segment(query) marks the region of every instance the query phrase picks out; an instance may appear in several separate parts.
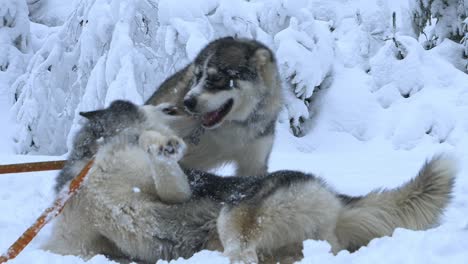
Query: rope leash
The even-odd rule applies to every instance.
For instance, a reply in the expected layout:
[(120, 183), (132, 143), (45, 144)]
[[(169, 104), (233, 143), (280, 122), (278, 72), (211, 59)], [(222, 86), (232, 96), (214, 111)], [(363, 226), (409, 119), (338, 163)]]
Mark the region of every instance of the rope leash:
[(35, 162), (30, 163), (12, 164), (4, 165), (0, 165), (0, 174), (17, 173), (26, 172), (41, 171), (54, 170), (58, 170), (62, 169), (66, 161), (64, 160), (59, 160), (57, 161)]
[[(39, 232), (42, 228), (59, 214), (63, 209), (66, 203), (77, 191), (80, 187), (86, 176), (93, 164), (94, 160), (92, 158), (74, 179), (70, 183), (68, 192), (64, 192), (58, 195), (52, 206), (46, 209), (41, 215), (9, 248), (6, 253), (0, 256), (0, 264), (12, 259), (16, 257), (32, 240)], [(28, 169), (37, 168), (46, 168), (41, 165), (36, 167), (27, 167)], [(56, 166), (52, 168), (60, 169), (57, 164), (51, 164), (51, 166)], [(19, 172), (24, 172), (28, 170), (20, 170)], [(39, 164), (37, 163), (25, 163), (28, 164)], [(5, 165), (8, 166), (16, 166), (14, 165)], [(29, 170), (32, 171), (39, 171), (37, 170)], [(23, 164), (16, 164), (21, 166)]]

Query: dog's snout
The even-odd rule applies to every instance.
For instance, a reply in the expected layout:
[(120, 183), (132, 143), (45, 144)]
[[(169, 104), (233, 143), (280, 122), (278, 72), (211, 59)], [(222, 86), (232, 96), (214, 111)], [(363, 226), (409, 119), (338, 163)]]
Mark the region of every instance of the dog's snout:
[(189, 110), (191, 111), (194, 110), (195, 106), (196, 106), (197, 102), (196, 98), (192, 96), (191, 96), (187, 98), (183, 101), (185, 107)]

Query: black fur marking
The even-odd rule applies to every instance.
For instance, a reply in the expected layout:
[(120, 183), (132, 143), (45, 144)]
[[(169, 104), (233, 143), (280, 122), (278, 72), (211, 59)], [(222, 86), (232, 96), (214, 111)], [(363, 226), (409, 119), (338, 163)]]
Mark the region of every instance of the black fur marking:
[(280, 189), (289, 187), (300, 182), (315, 181), (320, 181), (316, 177), (310, 174), (305, 174), (301, 172), (284, 170), (271, 173), (264, 176), (238, 177), (222, 177), (206, 172), (190, 169), (183, 169), (188, 177), (194, 198), (208, 198), (218, 202), (222, 202), (231, 205), (236, 205), (242, 203), (248, 203), (257, 204)]
[[(227, 37), (225, 38), (217, 39), (206, 46), (197, 56), (194, 61), (194, 65), (198, 65), (200, 69), (204, 67), (207, 59), (208, 61), (207, 68), (213, 68), (217, 69), (217, 73), (213, 74), (208, 74), (207, 79), (204, 84), (205, 89), (212, 92), (230, 89), (232, 88), (229, 84), (230, 80), (237, 81), (235, 80), (253, 81), (257, 80), (259, 75), (257, 71), (257, 67), (255, 59), (256, 50), (263, 49), (270, 51), (270, 58), (274, 61), (274, 56), (268, 48), (262, 43), (252, 40), (235, 39), (231, 37)], [(201, 72), (195, 75), (196, 82), (200, 81), (202, 74)]]
[(351, 196), (343, 194), (337, 194), (338, 199), (339, 198), (343, 205), (348, 206), (352, 206), (357, 202), (359, 201), (364, 197), (360, 196)]

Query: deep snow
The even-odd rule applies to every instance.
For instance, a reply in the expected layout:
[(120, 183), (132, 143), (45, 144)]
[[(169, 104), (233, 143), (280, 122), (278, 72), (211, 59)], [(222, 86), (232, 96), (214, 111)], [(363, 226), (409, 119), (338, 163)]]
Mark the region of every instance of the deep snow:
[[(390, 188), (398, 186), (414, 176), (426, 158), (441, 152), (449, 152), (460, 159), (461, 172), (458, 177), (453, 201), (446, 213), (441, 225), (428, 231), (413, 231), (401, 229), (396, 230), (393, 236), (373, 240), (369, 245), (352, 254), (344, 251), (335, 256), (330, 254), (328, 244), (322, 241), (304, 241), (304, 263), (465, 263), (468, 258), (465, 241), (468, 236), (468, 173), (465, 166), (468, 162), (467, 142), (455, 147), (445, 144), (420, 144), (417, 148), (410, 150), (395, 150), (390, 142), (383, 140), (373, 140), (369, 142), (362, 142), (343, 132), (331, 132), (326, 138), (322, 138), (325, 142), (318, 148), (307, 143), (307, 138), (296, 139), (283, 127), (279, 127), (278, 136), (270, 163), (271, 170), (286, 169), (297, 169), (315, 173), (323, 177), (340, 192), (357, 195), (364, 194), (370, 190), (379, 187), (386, 187)], [(53, 181), (55, 172), (39, 172), (5, 175), (0, 175), (0, 206), (2, 213), (0, 217), (0, 249), (5, 250), (53, 200)], [(50, 233), (51, 226), (47, 226), (25, 251), (9, 263), (82, 263), (86, 262), (75, 256), (61, 256), (39, 250), (40, 246)], [(173, 263), (229, 263), (219, 252), (201, 251), (188, 260), (180, 259)], [(18, 156), (4, 154), (0, 156), (1, 163), (24, 162), (35, 160), (51, 160), (59, 157), (25, 156)], [(111, 263), (103, 256), (97, 256), (85, 263)], [(227, 168), (223, 173), (229, 173)]]
[[(146, 91), (172, 71), (192, 57), (210, 38), (225, 34), (255, 35), (276, 51), (285, 83), (286, 90), (287, 104), (278, 124), (276, 141), (270, 161), (270, 170), (293, 169), (314, 173), (324, 178), (339, 192), (354, 195), (362, 195), (376, 188), (394, 188), (415, 176), (425, 160), (437, 153), (448, 152), (459, 160), (460, 173), (457, 178), (453, 201), (447, 210), (440, 226), (424, 231), (396, 230), (393, 236), (376, 239), (355, 253), (341, 252), (336, 256), (330, 255), (328, 244), (322, 241), (304, 241), (304, 263), (468, 263), (468, 115), (468, 75), (461, 71), (467, 60), (460, 57), (463, 47), (446, 39), (432, 50), (423, 50), (421, 41), (411, 36), (404, 12), (408, 6), (406, 1), (343, 0), (259, 1), (250, 2), (229, 0), (183, 1), (183, 5), (177, 6), (168, 1), (159, 1), (158, 15), (161, 26), (153, 36), (160, 39), (143, 49), (146, 39), (131, 39), (135, 19), (131, 16), (139, 6), (123, 0), (120, 9), (113, 0), (100, 1), (70, 18), (64, 13), (73, 8), (58, 0), (43, 0), (47, 3), (32, 19), (37, 22), (49, 21), (51, 25), (70, 22), (69, 27), (49, 27), (36, 23), (30, 23), (32, 59), (25, 75), (24, 104), (13, 108), (13, 88), (0, 86), (0, 164), (60, 159), (64, 156), (15, 155), (29, 148), (27, 124), (35, 125), (42, 134), (37, 136), (36, 143), (46, 150), (66, 149), (67, 133), (76, 130), (79, 122), (74, 113), (78, 110), (100, 107), (115, 98), (125, 98), (140, 102)], [(56, 172), (29, 173), (0, 175), (0, 252), (4, 251), (50, 204), (54, 197), (52, 187)], [(39, 249), (50, 233), (49, 224), (12, 263), (111, 263), (103, 256), (96, 256), (87, 262), (75, 256), (61, 256)], [(201, 251), (188, 260), (178, 259), (173, 263), (229, 263), (219, 252)], [(399, 51), (391, 40), (383, 40), (390, 32), (391, 11), (400, 8), (397, 39), (403, 47), (404, 60), (397, 57)], [(311, 118), (303, 125), (307, 135), (300, 138), (294, 137), (289, 128), (289, 118), (296, 120), (301, 116)], [(58, 37), (78, 37), (72, 23), (82, 15), (91, 18), (78, 40)], [(58, 66), (69, 65), (78, 61), (81, 68), (75, 73), (64, 67), (54, 67), (52, 73), (47, 72), (48, 61)], [(75, 43), (81, 43), (81, 52), (60, 56), (61, 49), (76, 49)], [(157, 67), (161, 70), (144, 78), (133, 73)], [(309, 111), (297, 96), (313, 94)], [(217, 4), (219, 9), (208, 19), (202, 17)], [(166, 58), (153, 63), (145, 52)], [(64, 82), (71, 86), (50, 89), (50, 85)], [(50, 102), (43, 109), (35, 108), (37, 102)], [(219, 169), (224, 175), (233, 171), (231, 167)], [(15, 72), (3, 79), (10, 85)], [(328, 32), (327, 26), (335, 27), (333, 33)], [(140, 2), (149, 5), (154, 2), (149, 0)], [(157, 50), (151, 50), (151, 45), (159, 46)], [(24, 129), (15, 129), (18, 124)], [(319, 83), (320, 89), (313, 89)]]

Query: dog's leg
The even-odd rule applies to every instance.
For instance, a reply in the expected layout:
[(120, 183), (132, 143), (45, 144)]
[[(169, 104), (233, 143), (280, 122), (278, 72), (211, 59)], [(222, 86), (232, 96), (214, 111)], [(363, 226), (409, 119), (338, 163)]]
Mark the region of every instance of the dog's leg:
[(242, 150), (236, 158), (237, 164), (238, 165), (236, 173), (237, 176), (255, 176), (262, 175), (267, 173), (269, 156), (272, 148), (274, 139), (273, 135), (269, 135), (261, 138), (257, 139)]
[(331, 245), (333, 252), (337, 252), (340, 247), (334, 233), (337, 218), (341, 205), (338, 199), (320, 183), (314, 180), (301, 181), (280, 186), (271, 194), (266, 197), (262, 196), (252, 198), (237, 205), (224, 206), (218, 219), (218, 232), (225, 250), (225, 254), (234, 261), (240, 260), (249, 263), (258, 261), (257, 254), (264, 252), (274, 254), (277, 249), (293, 244), (301, 243), (307, 239), (327, 240)]
[(146, 131), (141, 134), (139, 141), (139, 145), (148, 153), (148, 157), (150, 161), (150, 167), (155, 184), (156, 191), (159, 197), (163, 202), (172, 203), (177, 203), (187, 201), (191, 196), (191, 192), (187, 177), (180, 167), (178, 161), (181, 159), (185, 152), (186, 146), (182, 139), (175, 136), (164, 136), (157, 132), (153, 131)]
[(257, 249), (258, 235), (259, 230), (257, 226), (255, 212), (257, 208), (246, 206), (239, 206), (234, 208), (224, 207), (221, 212), (217, 222), (219, 235), (224, 248), (224, 255), (228, 256), (232, 262), (258, 263)]

